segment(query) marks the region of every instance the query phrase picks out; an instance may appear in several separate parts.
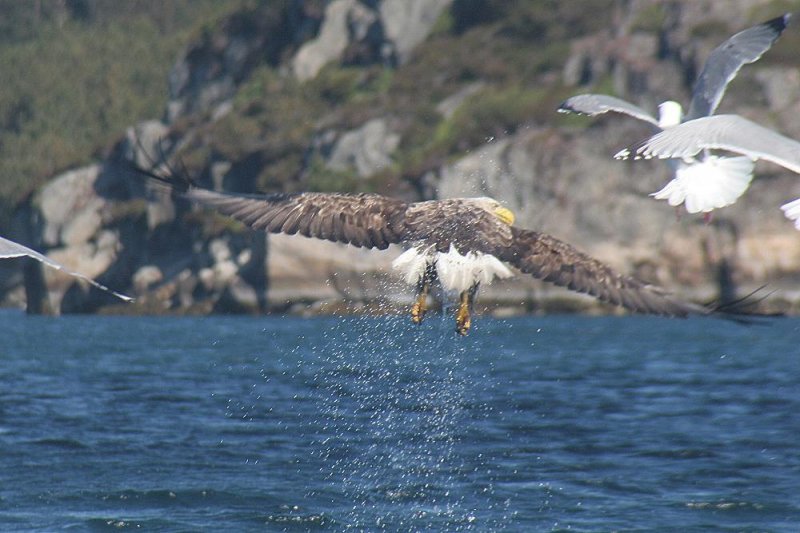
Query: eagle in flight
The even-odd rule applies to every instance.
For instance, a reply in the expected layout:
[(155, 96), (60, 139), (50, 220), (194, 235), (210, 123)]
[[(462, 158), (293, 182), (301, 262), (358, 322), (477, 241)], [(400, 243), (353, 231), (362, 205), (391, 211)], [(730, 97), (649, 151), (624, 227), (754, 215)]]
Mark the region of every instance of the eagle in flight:
[(427, 297), (435, 283), (439, 283), (446, 293), (459, 295), (455, 317), (457, 334), (466, 335), (470, 328), (473, 302), (479, 286), (491, 283), (494, 278), (507, 278), (514, 274), (507, 264), (526, 274), (640, 313), (677, 317), (711, 314), (718, 310), (673, 298), (663, 289), (617, 272), (609, 266), (551, 235), (514, 226), (514, 214), (492, 198), (455, 198), (411, 203), (378, 194), (357, 194), (312, 192), (251, 195), (214, 191), (198, 186), (187, 176), (170, 169), (164, 176), (132, 164), (135, 171), (169, 186), (180, 196), (194, 203), (209, 207), (254, 229), (271, 233), (298, 234), (308, 237), (381, 250), (392, 244), (404, 245), (408, 249), (393, 261), (393, 268), (399, 271), (407, 282), (416, 288), (416, 298), (411, 310), (411, 319), (416, 324), (421, 324), (427, 310)]

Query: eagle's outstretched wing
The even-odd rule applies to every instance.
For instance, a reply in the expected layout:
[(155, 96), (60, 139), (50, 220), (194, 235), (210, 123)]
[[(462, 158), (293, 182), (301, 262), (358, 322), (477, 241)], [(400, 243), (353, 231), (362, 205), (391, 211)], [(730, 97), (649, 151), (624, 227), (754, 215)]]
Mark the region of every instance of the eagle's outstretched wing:
[(63, 265), (34, 250), (13, 241), (0, 237), (0, 258), (30, 257), (48, 266), (72, 276), (85, 280), (92, 285), (125, 301), (132, 301), (134, 299), (123, 294), (116, 292), (85, 275), (70, 270)]
[(404, 219), (408, 204), (403, 201), (375, 194), (320, 193), (316, 192), (251, 195), (218, 192), (195, 186), (190, 182), (177, 175), (165, 177), (135, 166), (136, 171), (167, 184), (183, 197), (200, 205), (204, 205), (241, 222), (254, 229), (271, 233), (298, 234), (305, 236), (353, 245), (359, 247), (385, 249), (391, 244), (403, 242), (405, 233)]
[(672, 298), (663, 290), (632, 277), (619, 274), (606, 264), (547, 234), (512, 227), (514, 240), (510, 247), (495, 251), (497, 257), (511, 264), (523, 272), (538, 278), (575, 291), (591, 295), (602, 301), (622, 306), (635, 312), (658, 315), (684, 317), (690, 314), (710, 314), (712, 310), (698, 305)]

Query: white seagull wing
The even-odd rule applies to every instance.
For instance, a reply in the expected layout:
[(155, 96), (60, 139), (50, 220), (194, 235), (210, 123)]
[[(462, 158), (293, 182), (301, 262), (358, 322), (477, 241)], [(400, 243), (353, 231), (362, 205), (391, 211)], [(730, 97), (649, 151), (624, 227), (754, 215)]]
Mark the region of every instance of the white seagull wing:
[(69, 270), (63, 265), (34, 250), (13, 241), (0, 237), (0, 258), (30, 257), (47, 265), (57, 270), (63, 271), (67, 274), (84, 280), (92, 285), (125, 301), (133, 301), (133, 298), (114, 291), (85, 275)]
[(774, 44), (788, 24), (791, 15), (789, 13), (744, 30), (731, 37), (711, 52), (695, 84), (692, 101), (685, 120), (690, 120), (713, 114), (725, 92), (727, 86), (743, 66), (757, 61)]
[(796, 173), (800, 173), (800, 143), (776, 132), (737, 115), (716, 115), (692, 120), (667, 129), (632, 147), (618, 152), (614, 158), (626, 159), (632, 156), (636, 159), (664, 158), (676, 158), (689, 159), (706, 149), (720, 149), (747, 156), (754, 160), (766, 160), (784, 167)]
[(574, 113), (593, 116), (610, 112), (625, 114), (643, 121), (648, 122), (658, 127), (658, 120), (643, 109), (622, 99), (607, 95), (599, 94), (581, 94), (569, 98), (562, 103), (557, 110), (559, 113)]

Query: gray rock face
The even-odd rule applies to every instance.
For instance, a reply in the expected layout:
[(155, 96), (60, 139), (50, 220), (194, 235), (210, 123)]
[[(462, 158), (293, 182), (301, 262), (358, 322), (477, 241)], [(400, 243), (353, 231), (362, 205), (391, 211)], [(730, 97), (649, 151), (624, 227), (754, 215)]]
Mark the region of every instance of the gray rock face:
[(314, 78), (327, 63), (342, 60), (348, 47), (361, 44), (371, 51), (369, 55), (374, 59), (392, 64), (401, 64), (407, 61), (413, 49), (426, 39), (439, 16), (451, 4), (453, 0), (381, 0), (374, 9), (357, 0), (334, 0), (327, 5), (321, 27), (317, 36), (303, 45), (292, 60), (292, 71), (299, 80), (304, 81)]
[(235, 93), (238, 86), (258, 66), (265, 60), (274, 61), (284, 47), (288, 46), (294, 33), (299, 30), (292, 22), (296, 20), (299, 26), (303, 25), (303, 18), (290, 16), (278, 18), (267, 16), (268, 5), (236, 13), (221, 23), (212, 31), (205, 33), (179, 57), (169, 74), (169, 101), (166, 107), (166, 122), (171, 123), (180, 117), (196, 113), (207, 113), (224, 104)]
[[(487, 145), (441, 169), (438, 191), (440, 197), (471, 196), (491, 196), (505, 203), (516, 215), (516, 225), (552, 234), (609, 263), (621, 271), (637, 273), (649, 281), (712, 298), (716, 295), (716, 267), (724, 262), (735, 266), (736, 282), (753, 288), (780, 278), (800, 255), (800, 242), (792, 225), (785, 221), (777, 207), (781, 203), (778, 183), (755, 180), (747, 194), (771, 205), (773, 209), (753, 211), (744, 200), (716, 214), (712, 224), (706, 225), (694, 217), (679, 218), (669, 207), (648, 197), (670, 179), (667, 164), (657, 161), (624, 163), (609, 156), (617, 150), (613, 140), (647, 135), (647, 126), (623, 121), (608, 121), (604, 126), (570, 133), (551, 128), (529, 129)], [(518, 287), (521, 279), (505, 284)], [(554, 291), (552, 287), (544, 285), (541, 290)]]
[[(149, 168), (155, 163), (160, 162), (162, 155), (169, 152), (172, 147), (166, 144), (169, 132), (169, 128), (160, 121), (146, 121), (127, 129), (122, 149), (124, 157), (132, 161), (142, 168)], [(152, 230), (160, 225), (172, 222), (176, 216), (176, 211), (174, 203), (168, 194), (157, 194), (160, 187), (156, 185), (147, 184), (140, 188), (138, 183), (130, 183), (127, 185), (135, 190), (147, 190), (151, 193), (151, 200), (147, 204), (147, 216), (148, 228)]]
[(392, 47), (395, 56), (400, 64), (405, 63), (414, 49), (426, 39), (441, 14), (452, 4), (452, 0), (383, 0), (379, 7), (380, 15), (387, 41)]
[[(279, 20), (271, 19), (258, 9), (237, 14), (224, 21), (218, 29), (205, 35), (181, 54), (169, 74), (169, 101), (166, 107), (165, 120), (169, 123), (189, 114), (208, 113), (215, 119), (230, 111), (229, 99), (234, 95), (240, 82), (248, 77), (253, 69), (265, 59), (275, 61), (283, 50), (304, 37), (316, 21), (311, 20), (300, 2), (287, 8), (291, 14)], [(438, 18), (453, 0), (386, 0), (372, 4), (355, 0), (333, 0), (326, 5), (316, 36), (301, 45), (291, 60), (290, 69), (300, 81), (312, 80), (327, 63), (344, 60), (348, 49), (361, 47), (367, 51), (359, 54), (361, 60), (395, 63), (405, 62), (412, 50), (426, 38)]]
[(397, 290), (391, 270), (391, 261), (401, 252), (399, 248), (391, 247), (384, 251), (367, 250), (346, 245), (286, 235), (270, 235), (268, 266), (271, 288), (269, 295), (270, 303), (277, 308), (285, 307), (296, 301), (371, 301), (381, 297), (393, 297)]
[(317, 37), (306, 43), (299, 49), (292, 62), (292, 69), (296, 77), (303, 82), (316, 76), (320, 69), (330, 62), (341, 58), (345, 50), (351, 43), (364, 40), (370, 33), (369, 28), (379, 20), (374, 12), (356, 0), (334, 0), (326, 6), (323, 22)]
[(94, 185), (99, 175), (101, 166), (97, 164), (67, 172), (51, 181), (39, 194), (39, 204), (44, 225), (43, 242), (48, 247), (79, 244), (88, 240), (100, 229), (102, 221), (101, 211), (107, 205), (95, 192)]
[[(95, 279), (107, 271), (114, 263), (121, 245), (119, 235), (116, 231), (106, 228), (113, 206), (112, 202), (98, 195), (95, 186), (101, 171), (101, 165), (92, 165), (67, 172), (56, 178), (41, 191), (37, 201), (43, 226), (42, 243), (49, 250), (47, 255), (68, 268)], [(76, 284), (76, 279), (52, 269), (47, 269), (44, 274), (54, 310), (60, 308), (62, 298), (69, 288)]]
[[(661, 162), (618, 162), (610, 156), (626, 144), (648, 136), (649, 126), (624, 117), (583, 118), (585, 125), (562, 124), (554, 111), (552, 121), (519, 127), (518, 131), (477, 147), (439, 167), (425, 164), (424, 188), (400, 192), (410, 197), (491, 196), (505, 203), (517, 215), (517, 225), (553, 234), (620, 269), (695, 297), (715, 296), (721, 266), (731, 265), (735, 284), (756, 286), (766, 282), (777, 288), (795, 278), (800, 258), (800, 238), (776, 206), (800, 196), (800, 179), (769, 165), (757, 167), (760, 176), (740, 203), (720, 211), (709, 226), (688, 215), (678, 220), (670, 208), (647, 197), (668, 180), (669, 168)], [(372, 251), (299, 237), (246, 232), (221, 222), (158, 191), (115, 172), (114, 159), (59, 175), (40, 193), (42, 243), (58, 261), (89, 275), (104, 275), (124, 263), (130, 288), (147, 309), (246, 312), (382, 300), (405, 303), (411, 291), (399, 283), (390, 266), (400, 250)], [(304, 13), (287, 28), (282, 42), (270, 38), (275, 23), (232, 17), (186, 50), (171, 73), (167, 121), (191, 114), (212, 121), (233, 109), (231, 99), (252, 70), (266, 61), (283, 75), (309, 81), (329, 62), (402, 64), (408, 62), (453, 0), (335, 0), (317, 5), (317, 14)], [(721, 33), (752, 23), (751, 10), (766, 3), (701, 1), (664, 4), (659, 33), (643, 27), (643, 16), (662, 6), (646, 0), (617, 3), (613, 26), (573, 40), (571, 56), (561, 71), (561, 81), (576, 93), (611, 87), (615, 93), (651, 109), (666, 98), (688, 102), (687, 74), (698, 67), (718, 39), (693, 35), (693, 30), (705, 24)], [(308, 140), (308, 154), (323, 154), (328, 168), (366, 178), (402, 159), (398, 155), (404, 118), (370, 113), (371, 118), (354, 129), (336, 124), (335, 112), (321, 120), (316, 138)], [(735, 87), (723, 103), (789, 135), (800, 137), (800, 81), (795, 71), (758, 62), (740, 73), (748, 98), (736, 97)], [(153, 120), (132, 127), (116, 152), (149, 167), (161, 139), (170, 136), (167, 154), (189, 143), (202, 143), (209, 129), (170, 129), (169, 125)], [(520, 277), (482, 290), (485, 297), (512, 303), (565, 293), (530, 278)], [(143, 213), (129, 229), (114, 225), (112, 214), (119, 206), (97, 190), (124, 190)], [(431, 120), (451, 116), (471, 93), (491, 90), (492, 83), (477, 78), (441, 102)], [(235, 182), (231, 175), (241, 162), (211, 158), (199, 175), (218, 190)], [(57, 301), (71, 289), (73, 281), (49, 271), (47, 282)], [(541, 80), (558, 86), (558, 72)]]
[(390, 131), (387, 119), (374, 119), (365, 123), (361, 128), (342, 134), (335, 143), (327, 162), (329, 168), (339, 171), (348, 171), (355, 170), (360, 177), (367, 177), (382, 169), (387, 167), (392, 163), (391, 155), (396, 149), (400, 141), (400, 135)]
[[(645, 239), (649, 245), (663, 230), (662, 224), (673, 215), (668, 211), (660, 210), (647, 195), (649, 190), (642, 180), (631, 174), (632, 168), (610, 158), (597, 147), (597, 139), (566, 135), (554, 129), (544, 128), (526, 130), (507, 138), (494, 142), (442, 169), (439, 190), (439, 197), (474, 196), (488, 196), (502, 200), (517, 216), (517, 225), (551, 233), (565, 240), (581, 245), (618, 240), (623, 233), (628, 247), (637, 239)], [(666, 177), (666, 169), (656, 169), (659, 175)], [(590, 174), (583, 171), (587, 166), (593, 169)]]
[[(770, 111), (777, 113), (783, 117), (796, 117), (800, 109), (800, 72), (795, 69), (789, 69), (774, 67), (756, 68), (754, 76), (763, 89), (767, 105)], [(794, 119), (784, 119), (782, 126), (787, 134), (793, 137), (800, 137), (800, 124)]]

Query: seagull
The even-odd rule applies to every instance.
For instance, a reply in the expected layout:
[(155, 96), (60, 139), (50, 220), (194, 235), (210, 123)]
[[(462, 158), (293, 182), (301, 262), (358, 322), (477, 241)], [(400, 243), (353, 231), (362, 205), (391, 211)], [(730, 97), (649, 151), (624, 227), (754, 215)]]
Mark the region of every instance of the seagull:
[[(657, 130), (667, 130), (687, 121), (713, 115), (729, 84), (744, 65), (755, 62), (774, 44), (786, 27), (791, 15), (788, 13), (735, 34), (711, 52), (695, 84), (689, 110), (684, 118), (681, 105), (674, 101), (667, 101), (659, 105), (659, 115), (658, 120), (640, 107), (615, 97), (599, 94), (584, 94), (571, 97), (561, 104), (558, 111), (564, 113), (571, 112), (593, 116), (609, 112), (622, 113), (652, 124)], [(662, 189), (649, 195), (659, 200), (665, 200), (673, 207), (683, 204), (688, 213), (702, 213), (708, 219), (712, 210), (733, 204), (748, 188), (753, 176), (754, 162), (748, 157), (720, 157), (706, 153), (690, 160), (669, 161), (674, 173), (673, 179)]]
[[(615, 157), (621, 159), (679, 158), (683, 160), (691, 160), (702, 151), (711, 150), (722, 150), (740, 154), (752, 161), (761, 160), (772, 162), (796, 173), (800, 174), (800, 142), (787, 137), (738, 115), (732, 114), (724, 114), (695, 119), (663, 131), (636, 145), (618, 152)], [(800, 231), (800, 198), (780, 206), (786, 217), (793, 221), (796, 228)]]
[(427, 310), (427, 297), (435, 283), (447, 293), (458, 294), (458, 307), (455, 314), (456, 332), (465, 336), (470, 328), (473, 303), (479, 287), (513, 275), (509, 266), (529, 275), (640, 313), (677, 317), (711, 314), (730, 311), (686, 302), (673, 297), (661, 288), (617, 272), (607, 265), (553, 236), (513, 225), (515, 214), (492, 198), (454, 198), (410, 203), (383, 195), (309, 192), (250, 195), (219, 192), (197, 186), (188, 176), (179, 174), (170, 169), (164, 176), (130, 163), (138, 174), (169, 187), (177, 195), (197, 204), (211, 208), (256, 230), (302, 236), (381, 250), (392, 244), (404, 245), (408, 248), (393, 261), (393, 266), (407, 283), (416, 288), (416, 297), (411, 309), (411, 321), (416, 324), (421, 324)]
[(83, 274), (69, 270), (68, 268), (61, 264), (32, 249), (10, 240), (0, 237), (0, 259), (22, 257), (30, 257), (48, 266), (72, 276), (86, 281), (95, 287), (109, 293), (126, 302), (131, 302), (135, 299), (114, 291)]

